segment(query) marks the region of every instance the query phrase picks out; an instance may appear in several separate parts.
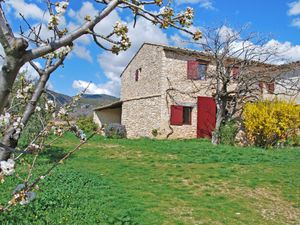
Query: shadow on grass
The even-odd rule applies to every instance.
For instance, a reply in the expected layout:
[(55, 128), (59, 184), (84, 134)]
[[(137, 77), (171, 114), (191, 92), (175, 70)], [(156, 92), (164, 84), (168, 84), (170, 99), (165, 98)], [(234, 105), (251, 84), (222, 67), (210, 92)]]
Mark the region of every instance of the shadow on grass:
[(43, 152), (43, 156), (48, 159), (50, 163), (58, 162), (58, 161), (64, 157), (67, 152), (67, 151), (63, 150), (65, 149), (60, 147), (54, 146), (50, 146), (52, 147), (46, 147), (45, 151)]

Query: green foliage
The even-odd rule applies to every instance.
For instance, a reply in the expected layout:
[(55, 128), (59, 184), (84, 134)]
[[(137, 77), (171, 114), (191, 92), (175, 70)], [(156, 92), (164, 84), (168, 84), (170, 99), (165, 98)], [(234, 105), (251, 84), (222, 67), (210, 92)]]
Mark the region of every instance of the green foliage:
[(236, 121), (233, 120), (226, 123), (221, 126), (220, 131), (221, 143), (223, 144), (230, 145), (234, 145), (235, 143), (235, 139), (238, 129), (238, 125), (237, 127)]
[[(200, 222), (204, 224), (293, 224), (299, 219), (300, 195), (299, 197), (300, 176), (296, 176), (300, 169), (300, 149), (287, 149), (275, 151), (268, 151), (258, 148), (241, 148), (221, 145), (215, 146), (211, 145), (208, 140), (164, 140), (142, 139), (138, 140), (118, 139), (110, 139), (96, 136), (69, 160), (40, 183), (36, 199), (32, 204), (25, 206), (18, 206), (10, 212), (0, 216), (0, 224), (84, 224), (88, 225), (101, 224), (145, 224), (149, 225), (164, 224), (196, 224)], [(41, 161), (35, 166), (39, 172), (44, 171), (65, 152), (74, 146), (78, 140), (72, 135), (68, 133), (64, 139), (59, 139), (55, 147), (47, 150), (47, 154), (41, 155)], [(9, 201), (3, 198), (9, 194), (15, 188), (9, 184), (12, 178), (8, 178), (0, 188), (0, 203)], [(271, 212), (280, 212), (268, 217), (260, 210), (265, 209)], [(277, 205), (273, 204), (276, 197)]]
[(104, 131), (106, 137), (111, 138), (118, 139), (122, 138), (126, 138), (127, 134), (125, 126), (117, 123), (112, 123), (105, 126)]
[(158, 130), (157, 129), (153, 129), (152, 132), (153, 137), (157, 137), (158, 135)]
[(92, 117), (81, 117), (76, 121), (76, 125), (85, 132), (91, 132), (96, 131), (98, 127), (97, 126), (94, 122)]
[(291, 102), (287, 102), (275, 99), (274, 101), (261, 101), (254, 103), (250, 103), (246, 104), (243, 114), (245, 127), (249, 141), (254, 144), (258, 146), (265, 147), (273, 147), (286, 142), (290, 137), (296, 145), (298, 141), (298, 136), (300, 125), (300, 108), (295, 104)]

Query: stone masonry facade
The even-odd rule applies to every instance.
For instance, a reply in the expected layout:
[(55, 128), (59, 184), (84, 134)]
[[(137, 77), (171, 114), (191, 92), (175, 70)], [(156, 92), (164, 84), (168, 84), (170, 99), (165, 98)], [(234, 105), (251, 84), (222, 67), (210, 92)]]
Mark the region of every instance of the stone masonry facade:
[[(119, 102), (107, 107), (95, 110), (94, 115), (98, 118), (94, 119), (97, 123), (102, 124), (121, 121), (121, 124), (125, 125), (128, 138), (152, 137), (163, 138), (197, 138), (198, 106), (198, 97), (212, 97), (214, 92), (213, 87), (210, 87), (210, 80), (197, 80), (188, 78), (188, 61), (198, 60), (207, 62), (207, 73), (215, 71), (215, 67), (211, 62), (207, 54), (196, 51), (178, 48), (147, 43), (144, 43), (124, 70), (121, 75), (121, 94)], [(189, 123), (178, 125), (170, 125), (171, 108), (175, 106), (185, 107), (190, 110)], [(269, 94), (262, 89), (261, 97), (266, 99), (270, 98), (274, 98), (274, 94)], [(297, 73), (287, 75), (298, 78), (300, 73), (300, 61), (299, 63)], [(114, 114), (116, 106), (121, 114)], [(230, 87), (234, 88), (236, 83), (231, 81)], [(296, 101), (300, 102), (298, 95)]]
[[(156, 130), (158, 134), (157, 138), (196, 138), (197, 130), (197, 96), (212, 96), (211, 90), (202, 88), (207, 85), (207, 81), (193, 80), (187, 79), (187, 60), (195, 58), (195, 55), (192, 53), (188, 55), (183, 52), (174, 51), (163, 46), (148, 44), (145, 43), (121, 75), (121, 101), (123, 102), (122, 109), (122, 124), (127, 128), (127, 134), (129, 138), (147, 137), (153, 137), (153, 131)], [(170, 125), (170, 109), (171, 105), (178, 105), (187, 106), (192, 108), (191, 119), (191, 124), (179, 126)], [(141, 69), (137, 82), (135, 79), (135, 71)], [(214, 69), (211, 64), (208, 69)]]

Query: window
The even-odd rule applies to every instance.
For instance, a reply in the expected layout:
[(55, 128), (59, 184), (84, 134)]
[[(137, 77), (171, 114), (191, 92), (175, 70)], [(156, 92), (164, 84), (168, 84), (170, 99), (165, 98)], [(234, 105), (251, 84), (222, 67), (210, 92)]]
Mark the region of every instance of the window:
[(236, 66), (232, 68), (231, 71), (231, 76), (234, 78), (232, 79), (237, 79), (240, 73), (240, 68)]
[(140, 74), (142, 70), (142, 68), (140, 68), (136, 70), (135, 73), (135, 81), (137, 82), (139, 80)]
[(197, 80), (205, 80), (206, 78), (207, 68), (208, 66), (208, 62), (201, 62), (194, 60), (188, 60), (187, 67), (187, 75), (188, 79)]
[(266, 84), (268, 94), (269, 93), (270, 94), (274, 94), (275, 88), (275, 82), (274, 81)]
[(198, 65), (198, 75), (199, 73), (198, 78), (200, 80), (205, 80), (206, 78), (207, 64), (202, 64), (204, 63)]
[(273, 81), (268, 83), (260, 81), (259, 84), (259, 88), (262, 95), (263, 93), (264, 86), (266, 87), (268, 95), (269, 94), (274, 94), (275, 88), (275, 82)]
[(191, 125), (192, 107), (179, 106), (173, 105), (171, 107), (171, 113), (170, 124), (173, 125), (182, 125), (186, 124), (187, 125)]
[(190, 125), (191, 123), (191, 116), (192, 108), (190, 107), (183, 107), (183, 124), (185, 124)]

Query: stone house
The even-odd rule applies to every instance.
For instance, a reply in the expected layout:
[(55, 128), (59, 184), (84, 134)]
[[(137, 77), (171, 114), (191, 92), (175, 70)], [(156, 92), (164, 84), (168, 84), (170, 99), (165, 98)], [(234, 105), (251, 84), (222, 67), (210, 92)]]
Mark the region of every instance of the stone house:
[[(121, 74), (121, 88), (120, 101), (98, 108), (94, 110), (94, 121), (101, 126), (108, 123), (120, 123), (126, 126), (127, 134), (129, 138), (147, 137), (170, 138), (187, 138), (210, 137), (215, 125), (216, 115), (216, 108), (213, 96), (213, 90), (208, 88), (202, 88), (210, 82), (204, 77), (207, 72), (215, 69), (214, 65), (210, 64), (208, 55), (202, 52), (148, 43), (144, 43)], [(267, 96), (269, 91), (274, 91), (272, 85), (267, 87)]]

